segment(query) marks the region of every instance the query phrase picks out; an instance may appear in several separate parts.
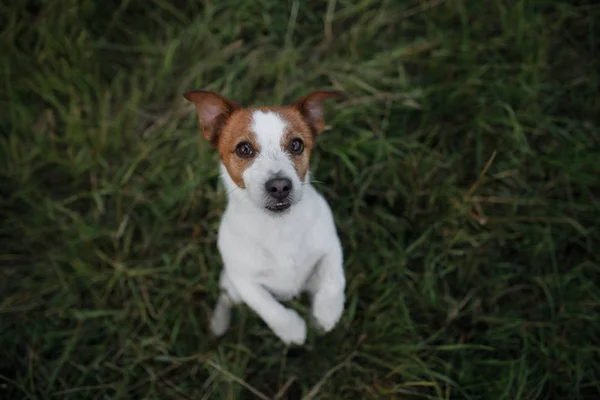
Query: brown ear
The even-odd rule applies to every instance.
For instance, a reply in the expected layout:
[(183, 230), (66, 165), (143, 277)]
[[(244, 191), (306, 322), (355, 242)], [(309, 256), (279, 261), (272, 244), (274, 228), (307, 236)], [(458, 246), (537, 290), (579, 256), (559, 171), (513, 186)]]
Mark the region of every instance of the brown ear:
[(195, 90), (184, 93), (184, 97), (195, 105), (198, 115), (198, 119), (203, 137), (215, 147), (218, 140), (218, 135), (228, 119), (235, 110), (242, 108), (238, 104), (214, 92), (201, 90)]
[(294, 101), (291, 106), (299, 110), (311, 129), (314, 135), (322, 132), (325, 126), (324, 117), (324, 102), (329, 98), (339, 98), (343, 96), (342, 92), (330, 90), (318, 90), (310, 93)]

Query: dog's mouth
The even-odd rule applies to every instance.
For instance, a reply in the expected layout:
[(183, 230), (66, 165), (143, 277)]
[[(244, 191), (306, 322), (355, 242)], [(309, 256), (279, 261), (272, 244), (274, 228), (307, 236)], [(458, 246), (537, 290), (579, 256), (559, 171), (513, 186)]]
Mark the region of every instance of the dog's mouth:
[(279, 213), (284, 211), (290, 208), (292, 203), (288, 202), (280, 202), (274, 204), (268, 205), (264, 208), (272, 212)]

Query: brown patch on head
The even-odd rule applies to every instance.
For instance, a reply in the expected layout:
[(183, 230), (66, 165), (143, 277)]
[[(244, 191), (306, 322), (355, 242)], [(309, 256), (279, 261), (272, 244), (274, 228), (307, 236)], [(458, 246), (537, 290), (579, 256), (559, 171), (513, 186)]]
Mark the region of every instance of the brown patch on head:
[[(185, 92), (184, 97), (195, 105), (202, 134), (205, 139), (219, 151), (221, 159), (234, 182), (240, 187), (245, 187), (242, 177), (244, 170), (249, 167), (259, 150), (255, 135), (248, 129), (251, 121), (251, 111), (243, 108), (236, 103), (214, 92), (200, 90)], [(235, 152), (238, 145), (246, 143), (250, 148), (252, 153), (247, 156), (241, 156)]]
[[(250, 125), (252, 121), (252, 109), (242, 109), (233, 113), (221, 131), (217, 145), (220, 156), (230, 176), (237, 186), (245, 189), (245, 186), (242, 175), (245, 170), (250, 166), (260, 150), (255, 134), (250, 129)], [(235, 151), (239, 146), (246, 144), (251, 147), (252, 154), (246, 157), (241, 156)]]
[[(281, 147), (290, 154), (300, 179), (304, 180), (309, 167), (310, 154), (317, 135), (323, 131), (325, 126), (324, 117), (324, 101), (330, 98), (337, 98), (342, 97), (342, 93), (337, 91), (327, 90), (318, 90), (310, 93), (294, 101), (290, 106), (284, 107), (278, 109), (279, 114), (288, 122), (288, 127), (285, 134), (282, 139)], [(291, 147), (292, 143), (295, 139), (299, 139), (303, 142), (304, 150), (298, 154), (294, 154)]]
[[(297, 174), (303, 182), (309, 167), (310, 156), (314, 143), (315, 138), (311, 129), (297, 109), (292, 107), (278, 107), (271, 110), (278, 113), (282, 119), (286, 120), (287, 126), (285, 132), (281, 140), (281, 146), (282, 150), (288, 153), (295, 167)], [(292, 142), (299, 140), (302, 145), (302, 152), (294, 151), (297, 144)]]

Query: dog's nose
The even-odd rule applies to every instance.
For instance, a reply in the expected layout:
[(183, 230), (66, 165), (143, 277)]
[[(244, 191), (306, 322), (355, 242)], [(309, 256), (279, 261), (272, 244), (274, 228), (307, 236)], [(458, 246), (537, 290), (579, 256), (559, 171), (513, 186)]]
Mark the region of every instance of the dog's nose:
[(287, 178), (276, 178), (268, 180), (265, 184), (265, 187), (268, 194), (276, 199), (280, 200), (288, 196), (292, 188), (292, 182)]

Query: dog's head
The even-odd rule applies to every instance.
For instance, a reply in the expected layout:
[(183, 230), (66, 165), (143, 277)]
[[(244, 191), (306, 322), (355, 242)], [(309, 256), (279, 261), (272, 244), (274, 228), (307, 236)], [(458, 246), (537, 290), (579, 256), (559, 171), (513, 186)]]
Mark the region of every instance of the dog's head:
[(231, 181), (244, 192), (255, 206), (276, 213), (284, 212), (301, 200), (304, 187), (308, 180), (309, 158), (317, 135), (324, 130), (324, 103), (327, 98), (339, 98), (342, 94), (336, 91), (320, 90), (309, 93), (287, 106), (273, 107), (244, 108), (232, 101), (216, 93), (207, 91), (189, 91), (184, 94), (185, 98), (193, 103), (197, 110), (201, 133), (219, 152), (221, 160)]

